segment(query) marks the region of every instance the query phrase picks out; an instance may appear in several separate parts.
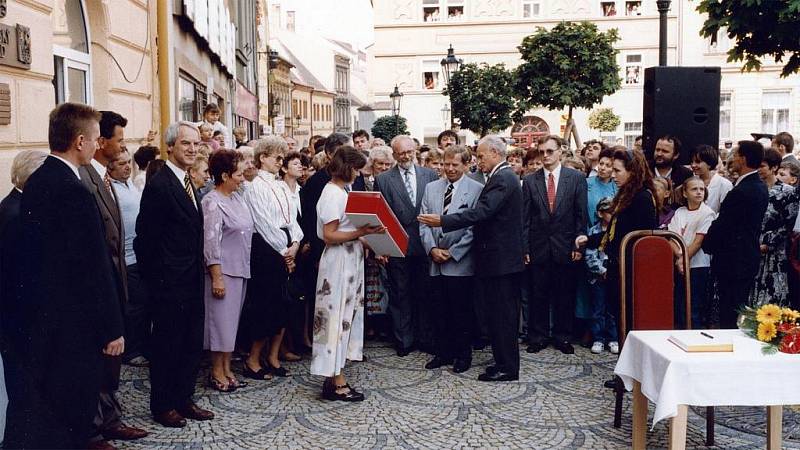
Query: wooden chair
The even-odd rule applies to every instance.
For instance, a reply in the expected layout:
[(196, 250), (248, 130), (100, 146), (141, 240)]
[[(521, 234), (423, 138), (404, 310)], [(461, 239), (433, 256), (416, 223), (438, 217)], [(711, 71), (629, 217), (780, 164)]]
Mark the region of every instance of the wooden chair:
[[(619, 345), (624, 345), (625, 338), (629, 330), (670, 330), (676, 328), (674, 313), (675, 309), (674, 289), (675, 285), (674, 255), (672, 245), (676, 245), (681, 249), (683, 256), (685, 299), (684, 309), (686, 329), (691, 329), (691, 309), (690, 264), (686, 246), (681, 236), (673, 232), (661, 230), (633, 231), (623, 238), (620, 249), (620, 288)], [(625, 390), (621, 381), (618, 377), (614, 386), (615, 400), (614, 427), (621, 427), (622, 401)], [(706, 446), (714, 445), (714, 408), (708, 406), (706, 418)]]

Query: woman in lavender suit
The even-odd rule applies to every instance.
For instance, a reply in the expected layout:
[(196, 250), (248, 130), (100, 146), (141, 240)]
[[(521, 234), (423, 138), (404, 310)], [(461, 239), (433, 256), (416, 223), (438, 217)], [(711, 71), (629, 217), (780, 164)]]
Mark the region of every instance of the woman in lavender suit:
[(245, 383), (236, 379), (231, 369), (231, 355), (234, 348), (239, 320), (245, 296), (247, 281), (250, 277), (250, 249), (254, 226), (249, 209), (237, 191), (243, 180), (244, 163), (237, 152), (229, 150), (219, 150), (210, 157), (209, 170), (216, 187), (202, 199), (204, 219), (204, 254), (208, 272), (206, 276), (205, 307), (204, 348), (211, 351), (212, 367), (208, 382), (210, 387), (223, 392), (230, 392)]

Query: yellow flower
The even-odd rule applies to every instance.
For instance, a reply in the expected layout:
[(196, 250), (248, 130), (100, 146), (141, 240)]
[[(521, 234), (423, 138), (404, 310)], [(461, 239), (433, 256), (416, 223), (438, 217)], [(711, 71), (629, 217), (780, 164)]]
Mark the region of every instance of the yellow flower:
[(757, 310), (756, 317), (759, 323), (774, 323), (780, 321), (782, 312), (782, 309), (778, 306), (774, 304), (766, 304), (761, 307)]
[(773, 322), (764, 322), (759, 324), (757, 331), (757, 336), (759, 340), (764, 342), (768, 342), (775, 338), (777, 334), (777, 328)]
[(800, 319), (800, 312), (793, 310), (789, 308), (783, 308), (782, 312), (783, 320), (791, 322), (796, 321), (799, 317)]

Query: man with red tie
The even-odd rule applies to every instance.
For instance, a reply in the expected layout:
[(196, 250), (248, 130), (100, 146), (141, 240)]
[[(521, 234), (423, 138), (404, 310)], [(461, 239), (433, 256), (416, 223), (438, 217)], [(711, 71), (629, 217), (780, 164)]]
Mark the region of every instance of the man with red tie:
[(525, 260), (528, 265), (530, 288), (528, 326), (529, 353), (538, 352), (551, 343), (564, 354), (571, 354), (575, 352), (569, 341), (572, 332), (575, 298), (573, 278), (574, 262), (581, 258), (574, 246), (575, 238), (583, 232), (587, 225), (587, 184), (584, 174), (576, 170), (562, 166), (560, 160), (566, 144), (562, 138), (553, 135), (540, 138), (538, 148), (543, 154), (543, 168), (525, 177), (523, 181), (523, 245), (526, 252)]

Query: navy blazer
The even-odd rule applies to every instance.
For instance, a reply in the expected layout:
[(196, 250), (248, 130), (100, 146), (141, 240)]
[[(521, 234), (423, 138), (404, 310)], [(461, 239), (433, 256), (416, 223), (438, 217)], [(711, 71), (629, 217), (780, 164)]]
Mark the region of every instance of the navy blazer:
[(10, 347), (17, 347), (18, 340), (26, 338), (20, 331), (22, 322), (19, 313), (21, 305), (19, 296), (22, 273), (22, 268), (20, 264), (24, 251), (22, 240), (23, 232), (20, 211), (22, 195), (17, 189), (12, 188), (11, 193), (0, 202), (0, 320), (3, 339), (3, 352)]
[(501, 162), (496, 172), (492, 175), (484, 186), (474, 208), (455, 214), (441, 215), (442, 228), (445, 233), (458, 229), (473, 226), (474, 241), (473, 245), (476, 273), (477, 277), (493, 277), (522, 272), (524, 268), (523, 253), (523, 222), (522, 218), (523, 202), (519, 179), (505, 162)]
[(438, 179), (436, 172), (430, 169), (415, 165), (416, 179), (416, 200), (413, 205), (406, 190), (404, 181), (398, 166), (396, 164), (393, 168), (381, 174), (375, 178), (375, 190), (380, 191), (407, 234), (409, 240), (407, 256), (422, 256), (426, 254), (422, 245), (417, 217), (419, 215), (422, 201), (427, 184)]
[(539, 170), (523, 179), (523, 192), (524, 214), (523, 237), (525, 250), (530, 256), (532, 265), (550, 263), (565, 264), (570, 263), (576, 237), (584, 233), (588, 219), (587, 206), (587, 184), (584, 174), (573, 169), (562, 166), (556, 190), (554, 212), (550, 212), (547, 196), (545, 170)]
[(751, 279), (757, 275), (761, 257), (759, 240), (762, 222), (768, 203), (769, 196), (767, 187), (755, 172), (741, 180), (727, 195), (721, 206), (719, 214), (710, 227), (703, 241), (702, 247), (705, 252), (712, 255), (711, 267), (716, 276)]

